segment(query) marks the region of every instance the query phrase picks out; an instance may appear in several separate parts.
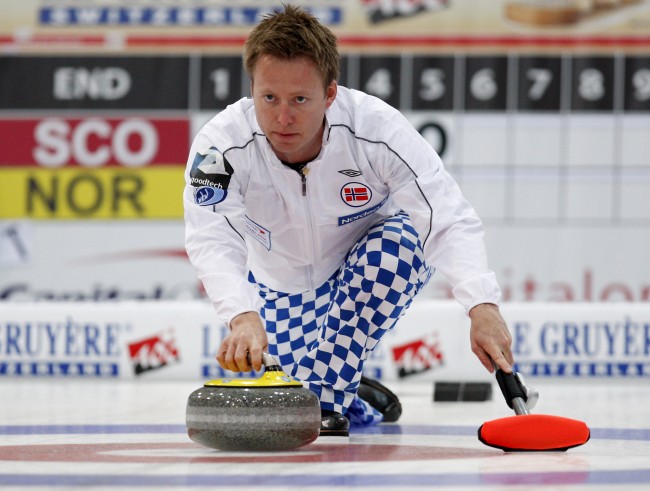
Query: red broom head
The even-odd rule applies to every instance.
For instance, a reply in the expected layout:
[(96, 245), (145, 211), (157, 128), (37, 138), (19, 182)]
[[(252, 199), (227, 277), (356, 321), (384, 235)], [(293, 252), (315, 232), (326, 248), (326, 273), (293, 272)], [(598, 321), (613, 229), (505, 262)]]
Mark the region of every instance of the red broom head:
[(484, 444), (507, 451), (565, 451), (570, 448), (582, 445), (590, 439), (590, 430), (584, 422), (567, 418), (548, 415), (528, 414), (502, 418), (484, 423), (478, 430), (479, 440)]

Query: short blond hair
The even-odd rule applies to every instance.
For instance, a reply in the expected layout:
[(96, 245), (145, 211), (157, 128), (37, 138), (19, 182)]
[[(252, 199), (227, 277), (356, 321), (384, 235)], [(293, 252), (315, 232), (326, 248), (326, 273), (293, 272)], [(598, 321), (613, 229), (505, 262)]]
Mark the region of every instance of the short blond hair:
[(293, 59), (301, 57), (305, 57), (313, 61), (322, 75), (325, 89), (333, 81), (338, 80), (340, 68), (340, 57), (337, 47), (337, 40), (332, 31), (320, 23), (315, 17), (299, 7), (290, 5), (283, 5), (284, 10), (267, 15), (260, 22), (251, 32), (245, 44), (243, 61), (246, 69), (251, 79), (257, 62), (262, 55), (269, 55), (281, 59)]

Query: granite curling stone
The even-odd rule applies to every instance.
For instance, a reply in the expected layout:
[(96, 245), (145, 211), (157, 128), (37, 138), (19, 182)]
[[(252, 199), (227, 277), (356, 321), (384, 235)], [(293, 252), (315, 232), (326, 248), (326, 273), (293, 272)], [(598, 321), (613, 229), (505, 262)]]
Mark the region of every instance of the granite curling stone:
[(288, 450), (309, 444), (319, 436), (321, 420), (320, 404), (317, 396), (298, 381), (285, 374), (275, 360), (269, 354), (264, 354), (263, 360), (265, 368), (264, 374), (258, 379), (220, 379), (208, 381), (188, 397), (186, 413), (186, 424), (189, 437), (197, 443), (214, 449), (230, 451), (269, 451)]

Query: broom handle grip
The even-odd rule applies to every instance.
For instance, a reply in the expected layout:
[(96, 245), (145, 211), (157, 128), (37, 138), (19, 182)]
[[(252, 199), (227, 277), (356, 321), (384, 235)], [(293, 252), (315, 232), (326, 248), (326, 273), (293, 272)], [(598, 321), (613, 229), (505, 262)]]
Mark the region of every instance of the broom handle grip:
[(513, 409), (517, 415), (528, 414), (530, 413), (526, 404), (526, 393), (519, 383), (514, 373), (507, 373), (497, 368), (495, 374), (498, 383), (504, 397), (509, 407)]

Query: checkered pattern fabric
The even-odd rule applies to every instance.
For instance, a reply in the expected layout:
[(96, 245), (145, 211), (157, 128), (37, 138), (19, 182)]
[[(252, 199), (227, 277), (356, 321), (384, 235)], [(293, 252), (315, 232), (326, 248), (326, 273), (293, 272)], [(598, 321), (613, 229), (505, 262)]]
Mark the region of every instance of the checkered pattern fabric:
[(395, 216), (386, 218), (370, 228), (352, 249), (341, 268), (326, 282), (314, 291), (292, 294), (278, 292), (256, 282), (252, 273), (248, 279), (256, 284), (265, 303), (260, 313), (265, 321), (269, 340), (269, 352), (277, 358), (282, 367), (318, 395), (322, 408), (348, 414), (352, 424), (368, 425), (381, 421), (381, 414), (356, 396), (364, 362), (385, 333), (389, 331), (403, 314), (420, 288), (429, 280), (432, 270), (425, 264), (421, 244), (407, 214), (401, 213)]

